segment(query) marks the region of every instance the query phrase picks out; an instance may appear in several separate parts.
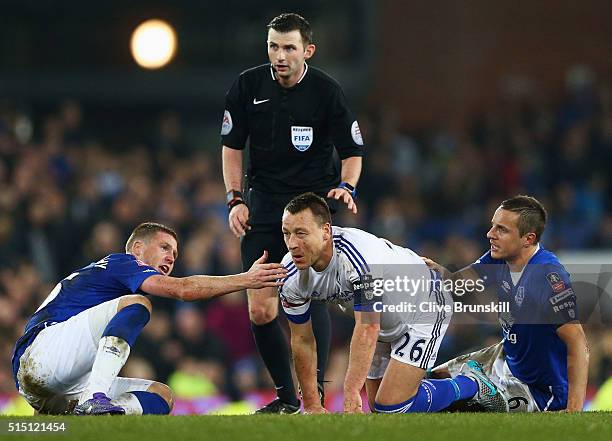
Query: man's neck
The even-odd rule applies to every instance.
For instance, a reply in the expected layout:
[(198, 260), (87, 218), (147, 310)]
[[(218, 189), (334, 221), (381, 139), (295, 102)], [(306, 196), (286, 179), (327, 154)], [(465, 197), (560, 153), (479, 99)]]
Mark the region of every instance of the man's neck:
[(511, 272), (521, 272), (533, 256), (539, 249), (539, 244), (523, 249), (521, 253), (515, 259), (506, 261), (509, 267)]
[(325, 246), (323, 251), (319, 259), (312, 266), (315, 271), (320, 272), (325, 270), (329, 265), (332, 259), (333, 255), (333, 244), (331, 239)]
[(295, 74), (288, 78), (283, 78), (279, 76), (277, 72), (275, 72), (276, 79), (281, 87), (286, 88), (290, 88), (296, 85), (299, 81), (304, 73), (305, 69), (305, 63), (303, 63), (301, 69)]

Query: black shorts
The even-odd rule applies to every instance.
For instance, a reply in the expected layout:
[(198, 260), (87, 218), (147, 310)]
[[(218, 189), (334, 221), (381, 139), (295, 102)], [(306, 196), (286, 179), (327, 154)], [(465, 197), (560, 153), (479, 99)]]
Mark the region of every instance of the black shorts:
[[(282, 232), (282, 216), (284, 208), (289, 201), (297, 195), (289, 194), (280, 194), (271, 195), (251, 189), (245, 196), (249, 209), (250, 216), (248, 222), (251, 228), (241, 239), (241, 254), (243, 270), (248, 270), (255, 260), (262, 256), (264, 249), (268, 251), (268, 263), (279, 263), (287, 252)], [(333, 200), (327, 200), (332, 213), (336, 212), (337, 201)]]

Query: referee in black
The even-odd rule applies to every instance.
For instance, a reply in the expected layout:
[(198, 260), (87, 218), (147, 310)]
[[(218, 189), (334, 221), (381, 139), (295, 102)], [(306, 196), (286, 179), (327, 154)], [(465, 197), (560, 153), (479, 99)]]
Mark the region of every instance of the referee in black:
[[(362, 165), (363, 141), (356, 119), (347, 106), (345, 97), (338, 83), (319, 69), (309, 66), (306, 62), (315, 52), (310, 24), (302, 17), (292, 12), (275, 17), (268, 25), (267, 48), (270, 63), (244, 71), (228, 91), (222, 127), (222, 152), (223, 172), (229, 210), (229, 225), (233, 233), (241, 239), (242, 264), (246, 269), (267, 249), (270, 262), (280, 262), (287, 250), (282, 236), (281, 219), (284, 206), (295, 196), (308, 191), (344, 202), (353, 213), (357, 212), (354, 196)], [(248, 291), (249, 314), (257, 347), (274, 382), (278, 398), (256, 412), (261, 413), (299, 413), (299, 404), (291, 374), (288, 345), (278, 321), (278, 294), (274, 288)], [(323, 380), (329, 352), (331, 327), (329, 313), (325, 304), (314, 301), (311, 307), (312, 323), (317, 345), (319, 391), (323, 397)], [(249, 139), (247, 181), (243, 183), (243, 151)]]

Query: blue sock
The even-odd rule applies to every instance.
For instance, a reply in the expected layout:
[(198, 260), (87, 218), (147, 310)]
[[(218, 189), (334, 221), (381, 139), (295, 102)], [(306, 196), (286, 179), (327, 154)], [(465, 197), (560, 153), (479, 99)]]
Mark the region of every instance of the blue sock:
[(458, 400), (471, 398), (477, 392), (477, 386), (475, 382), (469, 378), (464, 376), (460, 376), (453, 379), (423, 380), (420, 385), (416, 395), (405, 402), (393, 405), (382, 405), (375, 402), (375, 411), (382, 413), (402, 413), (425, 412), (437, 412), (448, 407), (454, 402)]
[(459, 388), (459, 395), (458, 400), (470, 399), (476, 395), (478, 391), (478, 386), (476, 382), (470, 378), (464, 375), (459, 375), (452, 379)]
[(148, 414), (166, 415), (170, 413), (170, 409), (168, 403), (159, 395), (151, 392), (143, 391), (132, 391), (128, 393), (134, 394), (140, 403), (143, 410), (143, 415)]
[(133, 346), (138, 336), (151, 317), (147, 308), (143, 304), (136, 303), (128, 306), (120, 310), (110, 321), (103, 332), (102, 336), (112, 336), (121, 338), (127, 342), (130, 347)]

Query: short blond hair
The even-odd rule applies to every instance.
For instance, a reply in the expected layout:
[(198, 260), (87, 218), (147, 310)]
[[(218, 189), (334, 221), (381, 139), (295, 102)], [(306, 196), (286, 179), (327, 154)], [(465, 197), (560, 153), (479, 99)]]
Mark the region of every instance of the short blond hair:
[(126, 244), (125, 249), (128, 254), (130, 252), (132, 247), (137, 240), (149, 240), (152, 236), (158, 232), (163, 232), (168, 234), (172, 236), (178, 243), (178, 237), (176, 232), (171, 228), (165, 225), (159, 223), (151, 222), (145, 222), (138, 225), (132, 232)]

